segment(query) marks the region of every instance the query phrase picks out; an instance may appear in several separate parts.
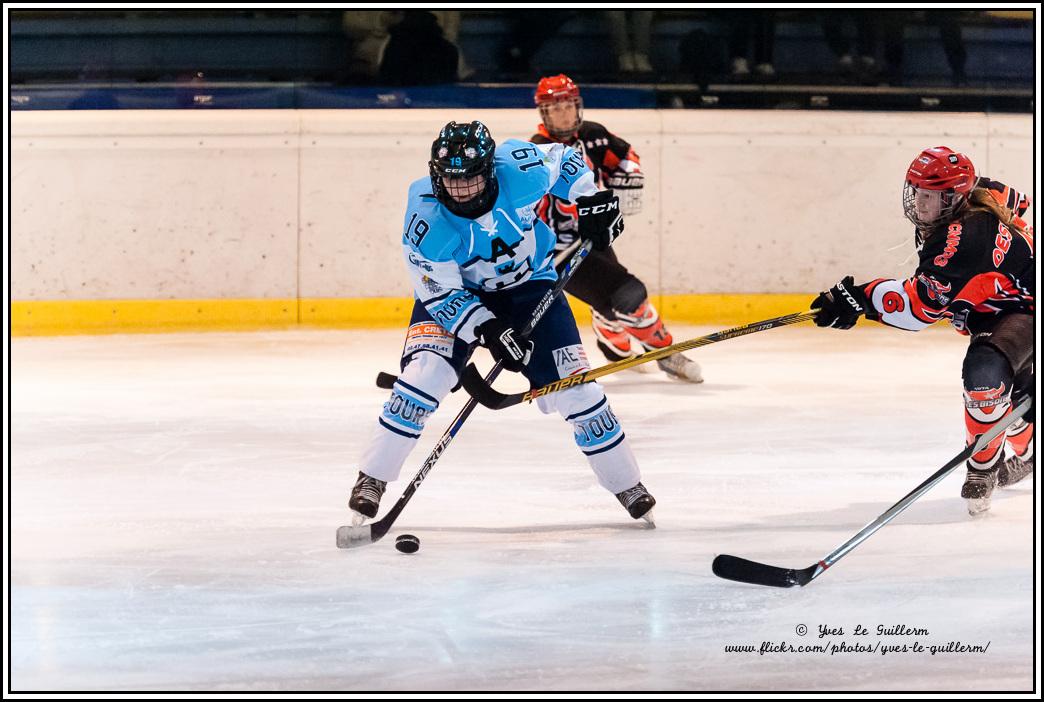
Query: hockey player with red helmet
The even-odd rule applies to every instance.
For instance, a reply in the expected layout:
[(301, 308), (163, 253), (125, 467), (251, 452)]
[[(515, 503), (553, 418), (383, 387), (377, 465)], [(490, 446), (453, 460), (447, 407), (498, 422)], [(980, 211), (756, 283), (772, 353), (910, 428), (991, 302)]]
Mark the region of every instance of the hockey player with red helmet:
[[(948, 318), (956, 330), (971, 337), (962, 372), (968, 446), (1011, 411), (1013, 391), (1021, 395), (1034, 393), (1034, 308), (1035, 282), (1033, 231), (1022, 218), (1030, 204), (1028, 198), (1006, 185), (977, 175), (969, 157), (943, 146), (926, 149), (908, 166), (903, 195), (904, 215), (915, 225), (919, 264), (914, 276), (906, 280), (880, 279), (856, 285), (850, 275), (816, 298), (811, 307), (821, 309), (815, 319), (816, 325), (850, 329), (860, 316), (902, 329), (917, 331)], [(966, 480), (961, 493), (972, 515), (988, 510), (993, 489), (1014, 484), (1033, 471), (1033, 416), (1029, 413), (968, 460)]]
[[(646, 286), (620, 263), (615, 252), (593, 252), (566, 287), (566, 291), (591, 306), (593, 327), (599, 348), (610, 361), (619, 361), (647, 351), (670, 346), (674, 341), (648, 296)], [(565, 74), (541, 78), (535, 93), (535, 102), (543, 121), (529, 141), (540, 144), (561, 143), (574, 148), (583, 154), (600, 187), (611, 189), (619, 198), (624, 216), (638, 213), (641, 209), (644, 180), (638, 156), (630, 145), (600, 124), (583, 120), (583, 105), (578, 86)], [(557, 234), (557, 251), (565, 250), (575, 241), (577, 234), (577, 218), (575, 206), (550, 194), (539, 203), (538, 214)], [(701, 369), (697, 363), (679, 353), (656, 362), (672, 378), (697, 383), (702, 382)]]

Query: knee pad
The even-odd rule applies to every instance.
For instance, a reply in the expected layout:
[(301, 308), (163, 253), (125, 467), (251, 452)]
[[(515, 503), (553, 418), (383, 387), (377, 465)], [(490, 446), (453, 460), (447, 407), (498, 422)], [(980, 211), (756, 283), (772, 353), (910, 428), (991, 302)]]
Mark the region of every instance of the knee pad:
[[(969, 444), (1009, 412), (1013, 380), (1012, 366), (1000, 351), (990, 345), (972, 343), (966, 355), (962, 374), (964, 383), (965, 420)], [(989, 466), (998, 458), (997, 449), (1001, 446), (1000, 436), (984, 450), (972, 457), (973, 463)]]
[(970, 346), (964, 360), (962, 375), (966, 395), (970, 393), (979, 393), (990, 392), (994, 394), (1008, 396), (1012, 388), (1013, 371), (1010, 363), (1002, 353), (992, 346), (984, 343), (975, 343)]
[(438, 407), (440, 402), (457, 382), (457, 374), (447, 360), (431, 352), (419, 352), (412, 357), (395, 383), (389, 400), (385, 403), (380, 420), (381, 425), (392, 432), (412, 438), (418, 438), (427, 419)]
[(614, 310), (627, 315), (633, 315), (648, 297), (647, 289), (641, 281), (632, 275), (627, 281), (613, 292), (610, 297), (610, 302)]

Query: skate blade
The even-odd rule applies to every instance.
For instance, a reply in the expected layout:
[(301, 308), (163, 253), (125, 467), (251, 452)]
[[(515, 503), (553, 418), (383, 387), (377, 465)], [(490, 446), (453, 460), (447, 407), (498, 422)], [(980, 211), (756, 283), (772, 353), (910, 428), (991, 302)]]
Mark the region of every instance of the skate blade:
[(695, 384), (699, 384), (704, 382), (701, 371), (697, 370), (695, 377), (670, 371), (661, 367), (660, 368), (669, 379), (680, 382)]
[(359, 512), (351, 511), (351, 527), (356, 528), (361, 527), (366, 521), (369, 518)]
[(691, 384), (699, 384), (704, 382), (704, 380), (701, 376), (695, 379), (690, 378), (670, 373), (665, 373), (669, 379), (679, 382)]
[(650, 509), (645, 515), (642, 515), (641, 519), (645, 521), (648, 528), (652, 529), (656, 528), (655, 520), (653, 512), (654, 510)]
[(975, 498), (967, 499), (967, 507), (968, 511), (971, 516), (978, 516), (988, 511), (991, 505), (991, 498)]

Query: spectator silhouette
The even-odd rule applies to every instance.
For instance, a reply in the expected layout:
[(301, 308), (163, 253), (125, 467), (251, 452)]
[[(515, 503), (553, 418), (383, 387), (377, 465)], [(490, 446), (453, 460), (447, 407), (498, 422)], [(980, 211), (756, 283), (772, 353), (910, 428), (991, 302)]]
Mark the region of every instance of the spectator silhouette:
[(388, 29), (390, 37), (381, 62), (379, 77), (382, 84), (389, 85), (427, 85), (456, 82), (459, 57), (458, 48), (446, 39), (435, 15), (428, 11), (406, 11), (401, 21)]
[(753, 57), (754, 66), (753, 75), (759, 80), (775, 80), (776, 73), (772, 63), (774, 50), (775, 28), (775, 16), (773, 10), (743, 10), (726, 13), (731, 27), (729, 45), (732, 78), (739, 81), (748, 80), (751, 76), (750, 62)]

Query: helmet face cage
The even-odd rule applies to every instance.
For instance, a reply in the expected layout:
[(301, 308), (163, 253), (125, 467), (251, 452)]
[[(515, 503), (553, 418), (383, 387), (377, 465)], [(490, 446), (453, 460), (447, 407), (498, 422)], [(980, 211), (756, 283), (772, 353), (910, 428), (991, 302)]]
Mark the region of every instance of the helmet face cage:
[(459, 205), (467, 203), (481, 195), (485, 189), (486, 183), (486, 179), (484, 173), (480, 173), (468, 178), (449, 178), (445, 176), (442, 177), (442, 186), (449, 198)]
[(908, 181), (904, 184), (903, 197), (903, 207), (905, 216), (916, 226), (920, 229), (928, 230), (938, 225), (952, 220), (966, 201), (966, 197), (952, 190), (930, 190), (921, 188)]
[[(566, 74), (543, 77), (538, 83), (534, 97), (534, 101), (538, 108), (544, 127), (553, 138), (560, 141), (567, 141), (575, 138), (583, 120), (583, 104), (579, 88)], [(559, 107), (552, 107), (570, 103), (575, 111), (573, 118), (563, 122), (561, 118), (565, 112)]]
[(924, 150), (910, 165), (907, 171), (903, 194), (903, 207), (905, 216), (917, 227), (917, 242), (919, 246), (931, 230), (956, 218), (967, 201), (967, 197), (977, 182), (974, 166), (966, 156), (944, 146)]
[[(583, 120), (583, 101), (579, 96), (567, 97), (545, 101), (538, 104), (538, 110), (545, 128), (551, 136), (558, 140), (569, 140), (576, 136)], [(558, 117), (562, 114), (555, 107), (564, 104), (571, 104), (575, 110), (573, 119), (564, 125)]]
[(432, 145), (429, 172), (433, 193), (439, 201), (452, 212), (461, 216), (474, 217), (488, 212), (496, 198), (498, 190), (496, 181), (494, 156), (495, 144), (486, 126), (479, 122), (475, 121), (467, 124), (447, 123)]

